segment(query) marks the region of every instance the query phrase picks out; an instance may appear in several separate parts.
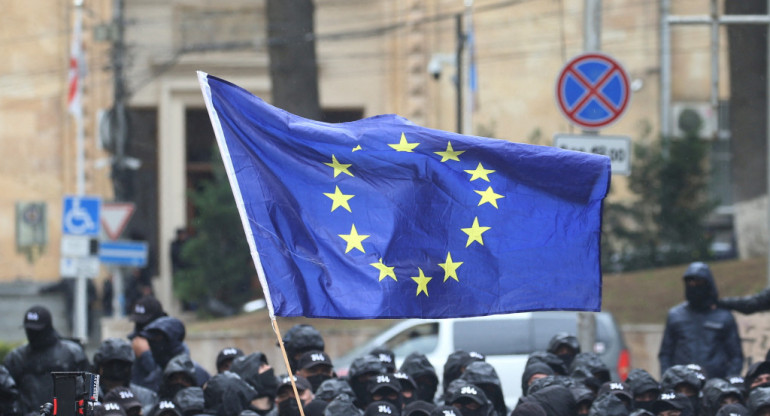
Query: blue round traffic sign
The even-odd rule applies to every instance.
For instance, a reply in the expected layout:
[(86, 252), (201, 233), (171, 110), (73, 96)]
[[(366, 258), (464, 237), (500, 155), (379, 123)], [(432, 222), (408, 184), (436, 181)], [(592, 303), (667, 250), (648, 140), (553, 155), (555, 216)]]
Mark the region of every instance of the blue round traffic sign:
[(607, 126), (618, 120), (627, 108), (630, 96), (629, 79), (623, 67), (615, 60), (608, 55), (593, 52), (576, 56), (567, 63), (559, 74), (556, 87), (557, 104), (560, 110), (569, 121), (586, 130), (597, 130)]

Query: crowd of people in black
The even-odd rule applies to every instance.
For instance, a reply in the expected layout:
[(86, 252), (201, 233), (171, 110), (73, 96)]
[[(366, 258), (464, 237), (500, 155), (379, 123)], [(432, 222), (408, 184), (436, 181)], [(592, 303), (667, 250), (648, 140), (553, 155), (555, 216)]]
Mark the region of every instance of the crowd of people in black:
[[(632, 369), (624, 380), (618, 380), (597, 353), (582, 351), (574, 334), (555, 333), (546, 350), (531, 353), (521, 377), (522, 390), (516, 405), (509, 409), (496, 369), (478, 352), (457, 350), (446, 358), (441, 374), (422, 353), (412, 353), (397, 367), (393, 352), (381, 346), (354, 360), (343, 377), (338, 375), (320, 332), (310, 325), (295, 325), (284, 335), (283, 342), (292, 376), (277, 376), (264, 354), (226, 347), (216, 356), (216, 374), (212, 375), (191, 359), (185, 340), (185, 325), (178, 319), (167, 315), (160, 303), (150, 295), (138, 300), (130, 317), (136, 326), (126, 338), (106, 338), (90, 360), (79, 343), (62, 338), (53, 327), (50, 311), (37, 305), (25, 313), (24, 326), (29, 342), (9, 353), (0, 367), (0, 415), (38, 415), (53, 398), (52, 371), (90, 371), (100, 376), (99, 403), (93, 408), (93, 414), (116, 416), (184, 416), (203, 415), (236, 416), (496, 416), (770, 416), (770, 361), (757, 362), (741, 377), (736, 371), (734, 356), (714, 361), (712, 345), (696, 345), (701, 333), (684, 336), (676, 323), (680, 306), (671, 309), (661, 350), (662, 375), (659, 381), (642, 368)], [(704, 314), (687, 316), (702, 326), (685, 326), (686, 331), (717, 331), (706, 336), (714, 342), (724, 342), (715, 333), (732, 330), (726, 316), (711, 314), (724, 306), (738, 309), (756, 302), (756, 297), (718, 301), (709, 268), (701, 263), (693, 264), (684, 275), (687, 312)], [(694, 362), (678, 362), (692, 357)]]

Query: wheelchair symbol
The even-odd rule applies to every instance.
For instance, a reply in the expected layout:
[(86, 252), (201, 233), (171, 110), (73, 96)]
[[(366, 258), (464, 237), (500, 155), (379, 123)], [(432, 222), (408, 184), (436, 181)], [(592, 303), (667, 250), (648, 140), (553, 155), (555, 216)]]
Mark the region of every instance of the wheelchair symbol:
[(68, 208), (65, 201), (65, 210), (63, 218), (63, 226), (65, 234), (82, 235), (89, 235), (98, 233), (99, 227), (98, 221), (99, 211), (98, 207), (99, 203), (86, 199), (81, 201), (81, 198), (72, 198), (67, 201), (71, 204)]

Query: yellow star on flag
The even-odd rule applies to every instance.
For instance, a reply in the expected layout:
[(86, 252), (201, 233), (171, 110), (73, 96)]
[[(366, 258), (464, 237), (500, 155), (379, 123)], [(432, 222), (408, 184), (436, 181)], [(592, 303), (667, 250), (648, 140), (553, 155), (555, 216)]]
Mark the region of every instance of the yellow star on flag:
[(498, 209), (497, 200), (505, 197), (502, 195), (496, 194), (493, 190), (491, 186), (490, 186), (484, 191), (475, 190), (475, 192), (482, 196), (478, 206), (480, 206), (484, 203), (489, 203)]
[(352, 149), (352, 152), (359, 151), (357, 150), (362, 150), (361, 146), (359, 145), (358, 145)]
[(446, 151), (434, 152), (442, 157), (441, 162), (445, 162), (449, 160), (460, 161), (458, 156), (466, 151), (455, 151), (452, 147), (451, 142), (448, 142)]
[(323, 194), (333, 200), (333, 204), (331, 209), (332, 213), (336, 208), (341, 207), (345, 208), (347, 210), (352, 213), (352, 212), (347, 201), (356, 195), (348, 195), (341, 193), (341, 192), (338, 186), (335, 186), (335, 193), (325, 193)]
[(419, 272), (419, 276), (410, 278), (415, 281), (418, 285), (416, 295), (417, 297), (423, 291), (427, 297), (428, 296), (427, 285), (430, 280), (432, 280), (432, 277), (426, 277), (421, 269), (422, 268), (418, 268)]
[(456, 271), (458, 267), (464, 263), (462, 262), (453, 262), (451, 257), (451, 253), (448, 252), (446, 262), (437, 264), (445, 271), (444, 279), (443, 282), (446, 282), (448, 279), (450, 277), (459, 282), (458, 276)]
[(390, 267), (383, 264), (381, 257), (378, 263), (371, 263), (370, 265), (374, 267), (379, 270), (379, 281), (382, 281), (386, 277), (391, 277), (394, 281), (398, 281), (394, 272), (394, 267)]
[(483, 167), (481, 163), (479, 163), (476, 169), (472, 170), (465, 170), (465, 172), (472, 175), (469, 181), (473, 181), (480, 178), (488, 182), (489, 180), (487, 175), (491, 173), (495, 172), (495, 170), (488, 170)]
[(355, 176), (347, 169), (353, 164), (343, 164), (337, 161), (335, 155), (332, 155), (332, 163), (323, 163), (326, 165), (334, 169), (334, 177), (337, 177), (341, 173), (345, 173), (351, 177)]
[(411, 143), (407, 142), (404, 132), (403, 131), (400, 140), (399, 144), (390, 144), (388, 145), (397, 151), (410, 152), (420, 144), (418, 143)]
[(364, 253), (366, 253), (362, 245), (362, 241), (369, 237), (371, 235), (359, 235), (356, 229), (354, 224), (352, 224), (350, 234), (343, 234), (337, 235), (347, 242), (345, 253), (350, 252), (354, 247)]
[(466, 246), (467, 248), (473, 241), (477, 242), (483, 246), (484, 245), (482, 237), (482, 234), (492, 228), (488, 227), (479, 226), (478, 219), (479, 218), (475, 217), (473, 223), (473, 225), (469, 228), (462, 228), (461, 230), (467, 234), (468, 238)]

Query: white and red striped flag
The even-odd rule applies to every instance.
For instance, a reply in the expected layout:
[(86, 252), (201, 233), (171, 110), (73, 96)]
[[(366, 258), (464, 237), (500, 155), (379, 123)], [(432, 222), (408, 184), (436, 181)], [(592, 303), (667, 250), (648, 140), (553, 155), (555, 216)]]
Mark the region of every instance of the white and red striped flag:
[(76, 7), (76, 14), (71, 43), (68, 79), (68, 96), (67, 100), (69, 112), (74, 115), (79, 115), (82, 111), (82, 84), (82, 79), (85, 72), (85, 62), (82, 44), (82, 7)]

